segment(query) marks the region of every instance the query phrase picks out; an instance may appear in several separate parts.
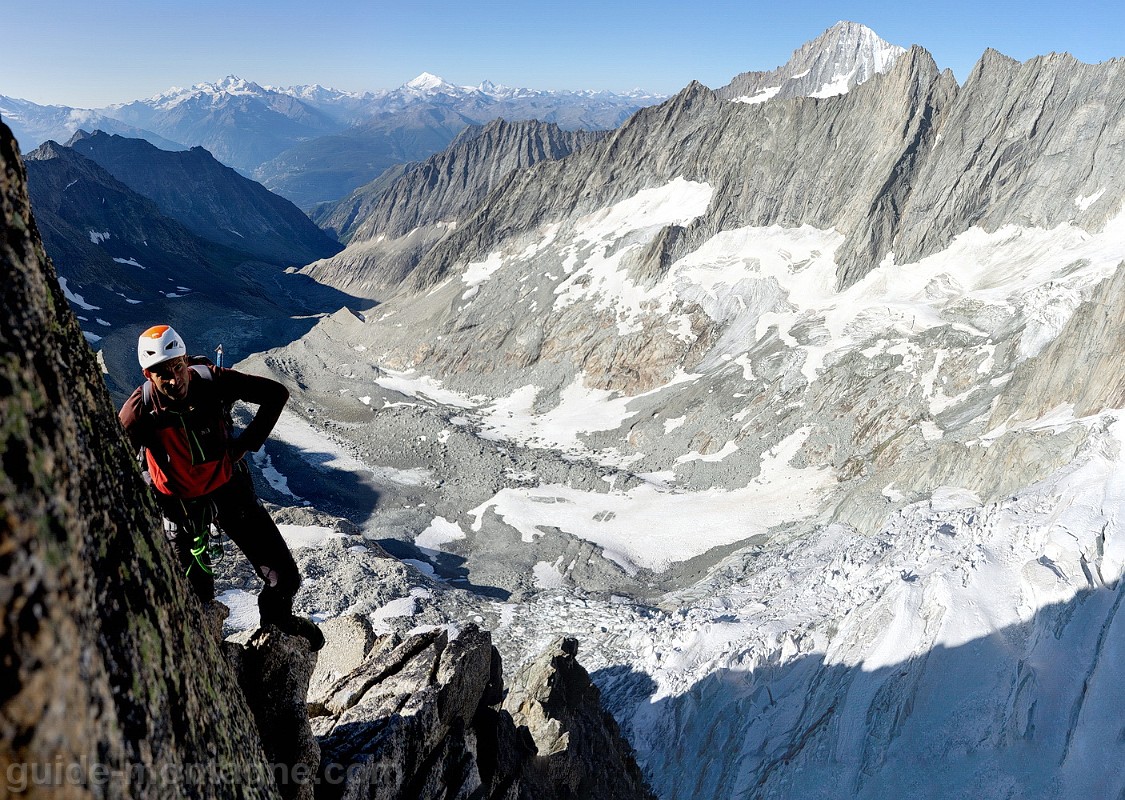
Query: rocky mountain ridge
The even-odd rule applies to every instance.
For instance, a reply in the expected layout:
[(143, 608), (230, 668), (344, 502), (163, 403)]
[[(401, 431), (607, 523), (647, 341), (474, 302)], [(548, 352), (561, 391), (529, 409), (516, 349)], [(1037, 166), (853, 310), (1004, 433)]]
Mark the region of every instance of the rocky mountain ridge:
[[(948, 72), (939, 74), (928, 53), (916, 47), (896, 61), (892, 69), (838, 98), (788, 100), (734, 109), (700, 84), (692, 86), (661, 106), (643, 111), (609, 138), (561, 167), (544, 167), (545, 173), (522, 175), (424, 261), (417, 277), (430, 285), (457, 264), (483, 257), (498, 243), (492, 229), (527, 230), (550, 220), (572, 219), (680, 177), (713, 186), (714, 202), (681, 234), (667, 256), (673, 259), (716, 233), (748, 225), (809, 225), (840, 230), (847, 238), (838, 256), (840, 287), (851, 285), (893, 253), (901, 260), (915, 260), (948, 245), (953, 237), (976, 223), (993, 232), (1008, 220), (1050, 227), (1072, 220), (1097, 230), (1120, 200), (1109, 187), (1108, 176), (1117, 163), (1112, 136), (1095, 135), (1119, 124), (1113, 105), (1089, 102), (1079, 111), (1080, 98), (1113, 96), (1120, 78), (1120, 64), (1083, 65), (1066, 56), (1042, 57), (1021, 65), (994, 52), (986, 53), (960, 90)], [(1031, 177), (1038, 187), (1059, 180), (1046, 207), (1031, 208), (1033, 193), (1003, 176), (1027, 169), (1045, 171), (1060, 148), (1079, 148), (1076, 157), (1098, 168)], [(759, 156), (749, 161), (736, 157), (745, 148)], [(628, 178), (606, 181), (609, 169)], [(847, 185), (849, 192), (820, 190)], [(1038, 108), (1052, 114), (1047, 126)], [(881, 127), (868, 133), (871, 119)]]
[(516, 172), (543, 161), (558, 160), (599, 139), (601, 134), (565, 131), (552, 123), (498, 121), (465, 129), (447, 149), (421, 163), (407, 165), (402, 171), (384, 176), (314, 216), (317, 222), (336, 233), (352, 246), (338, 256), (309, 265), (303, 271), (322, 282), (375, 298), (400, 282), (421, 259), (423, 255), (465, 217), (483, 203), (489, 192)]
[[(713, 98), (730, 99), (741, 91), (736, 88), (750, 80), (775, 81), (781, 76), (796, 76), (778, 99), (814, 95), (814, 82), (818, 88), (833, 82), (833, 70), (846, 72), (848, 80), (841, 93), (887, 70), (903, 50), (880, 39), (868, 28), (852, 23), (841, 22), (798, 50), (787, 64), (772, 73), (746, 73), (729, 86), (714, 92)], [(345, 241), (382, 237), (393, 241), (371, 252), (345, 254), (336, 262), (312, 267), (310, 271), (321, 280), (340, 287), (372, 282), (366, 276), (373, 264), (384, 263), (394, 280), (377, 280), (373, 285), (392, 286), (412, 265), (404, 262), (397, 252), (403, 246), (412, 253), (419, 253), (416, 244), (403, 242), (399, 247), (393, 242), (408, 231), (387, 223), (386, 212), (375, 212), (368, 202), (356, 199), (372, 191), (383, 194), (386, 186), (401, 178), (396, 173), (384, 176), (367, 188), (360, 189), (350, 198), (316, 212), (313, 217), (320, 223), (340, 232)], [(399, 214), (414, 214), (416, 208), (432, 205), (436, 201), (423, 192), (413, 191), (405, 196), (388, 193), (382, 202), (396, 204), (401, 208)], [(739, 130), (729, 132), (727, 146), (717, 148), (714, 171), (741, 175), (738, 166), (723, 163), (727, 153), (736, 152), (736, 140), (743, 136), (755, 137)], [(480, 169), (470, 161), (464, 161), (469, 155), (456, 151), (456, 142), (449, 151), (439, 156), (451, 165), (443, 168), (463, 170), (471, 175)], [(638, 138), (652, 134), (645, 122), (631, 122), (628, 127), (636, 138), (616, 142), (612, 148), (628, 151)], [(661, 134), (656, 134), (652, 145), (642, 158), (677, 162), (679, 153), (658, 152), (669, 148), (661, 146)], [(772, 152), (785, 152), (780, 138), (789, 134), (786, 125), (800, 125), (805, 123), (771, 121), (772, 129), (778, 130), (778, 141), (764, 145)], [(602, 182), (600, 175), (594, 175), (582, 188), (591, 204), (598, 202), (587, 189)], [(451, 250), (461, 251), (466, 244), (459, 235), (448, 243)], [(698, 125), (699, 129), (716, 127), (715, 120), (704, 114)], [(524, 205), (537, 208), (537, 213), (559, 213), (539, 209), (540, 198), (527, 198)], [(670, 140), (684, 135), (686, 141), (693, 141), (693, 134), (684, 134), (683, 129), (666, 133)], [(804, 206), (787, 212), (783, 218), (793, 219), (808, 210)], [(850, 214), (859, 225), (867, 208), (857, 208)], [(819, 160), (815, 157), (803, 158), (794, 154), (793, 161), (799, 165), (802, 161), (812, 164)], [(685, 93), (710, 92), (699, 84), (685, 89)], [(857, 114), (855, 140), (861, 136), (862, 114)], [(587, 164), (574, 164), (579, 175), (594, 168)], [(771, 202), (781, 192), (762, 192)], [(471, 201), (484, 199), (471, 197), (462, 203), (468, 213)], [(542, 179), (543, 185), (553, 185), (554, 179), (549, 176)], [(624, 166), (624, 175), (632, 174), (632, 164)], [(675, 234), (671, 237), (682, 246), (688, 246)], [(427, 237), (427, 248), (433, 241), (433, 237)], [(714, 147), (714, 141), (707, 141), (708, 147)], [(356, 235), (361, 225), (364, 233)], [(435, 78), (428, 86), (441, 81)], [(791, 165), (788, 170), (800, 169)], [(614, 187), (629, 191), (628, 187)], [(953, 83), (950, 77), (944, 83)], [(520, 168), (532, 166), (530, 162)], [(495, 205), (490, 199), (488, 207)]]
[(251, 257), (280, 266), (298, 266), (335, 254), (341, 247), (313, 224), (296, 206), (219, 163), (202, 147), (180, 152), (163, 151), (140, 139), (130, 139), (101, 132), (90, 134), (81, 131), (67, 145), (97, 163), (132, 189), (153, 200), (164, 213), (182, 223), (197, 235), (221, 245), (247, 253)]
[[(117, 392), (135, 378), (135, 336), (156, 318), (170, 321), (204, 353), (223, 342), (231, 353), (257, 348), (263, 340), (274, 341), (281, 331), (295, 331), (312, 323), (294, 318), (355, 301), (351, 297), (319, 286), (303, 276), (286, 273), (276, 264), (201, 236), (77, 150), (49, 142), (26, 156), (30, 195), (43, 237), (62, 277), (67, 297), (78, 314), (87, 340), (96, 343), (112, 375), (121, 375), (122, 385), (109, 378)], [(311, 231), (315, 247), (324, 247), (328, 240), (306, 220), (300, 220), (296, 232), (265, 204), (266, 213), (248, 216), (241, 224), (249, 235), (255, 225), (265, 225), (273, 233), (253, 248), (278, 257), (284, 252), (300, 252)], [(241, 196), (237, 191), (207, 195), (198, 202), (180, 206), (181, 216), (207, 235), (237, 214)], [(220, 169), (219, 179), (234, 175), (204, 154), (166, 154), (173, 160), (200, 160)], [(252, 314), (257, 321), (253, 327), (242, 324), (244, 314)], [(227, 241), (234, 237), (228, 232), (215, 237)], [(297, 209), (276, 197), (300, 218)], [(174, 188), (165, 191), (169, 198), (179, 190)]]

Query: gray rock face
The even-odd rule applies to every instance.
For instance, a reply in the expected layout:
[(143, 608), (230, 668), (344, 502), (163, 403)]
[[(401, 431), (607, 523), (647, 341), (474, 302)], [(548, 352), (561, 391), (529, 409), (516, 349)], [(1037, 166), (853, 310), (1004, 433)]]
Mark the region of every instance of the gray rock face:
[[(882, 259), (910, 186), (906, 178), (935, 140), (942, 112), (957, 89), (950, 74), (939, 74), (930, 56), (917, 47), (897, 60), (893, 69), (836, 98), (791, 100), (754, 105), (724, 102), (697, 83), (663, 105), (641, 111), (618, 131), (558, 162), (544, 162), (509, 175), (472, 214), (428, 251), (408, 280), (416, 287), (428, 289), (473, 262), (482, 262), (492, 254), (513, 257), (548, 237), (563, 243), (578, 235), (584, 216), (680, 179), (709, 186), (710, 204), (693, 222), (632, 236), (606, 248), (580, 249), (571, 254), (547, 247), (506, 283), (490, 282), (470, 304), (453, 283), (413, 304), (404, 290), (401, 302), (414, 321), (408, 332), (391, 331), (379, 342), (390, 366), (421, 364), (443, 376), (482, 376), (503, 370), (507, 379), (549, 387), (563, 386), (577, 371), (585, 372), (589, 386), (635, 394), (665, 383), (680, 369), (694, 369), (722, 333), (722, 325), (694, 302), (681, 302), (693, 335), (679, 337), (664, 319), (621, 336), (614, 313), (582, 302), (557, 308), (555, 300), (567, 275), (559, 264), (608, 257), (615, 247), (643, 246), (630, 256), (629, 274), (643, 285), (652, 285), (669, 265), (723, 231), (749, 226), (812, 226), (849, 232), (836, 254), (840, 282), (851, 283)], [(543, 311), (527, 315), (520, 310), (530, 303)]]
[(454, 225), (479, 206), (493, 189), (506, 181), (509, 175), (544, 161), (557, 161), (603, 136), (585, 131), (566, 132), (556, 125), (534, 121), (513, 123), (499, 120), (467, 129), (444, 151), (419, 164), (410, 165), (393, 182), (383, 178), (359, 190), (316, 218), (321, 225), (337, 231), (341, 239), (353, 245), (335, 257), (312, 265), (305, 271), (320, 281), (368, 295), (397, 285), (423, 256)]
[(1083, 64), (1066, 54), (1042, 55), (1021, 64), (991, 49), (984, 54), (944, 114), (932, 149), (920, 155), (909, 178), (909, 198), (899, 204), (901, 219), (884, 237), (900, 264), (941, 250), (958, 234), (975, 225), (992, 232), (1007, 224), (1052, 228), (1068, 221), (1095, 232), (1120, 208), (1125, 191), (1118, 179), (1125, 169), (1125, 110), (1118, 99), (1125, 95), (1125, 60), (1118, 59), (1095, 65)]
[[(492, 648), (488, 635), (472, 628), (452, 642), (443, 630), (400, 639), (392, 636), (380, 639), (363, 665), (324, 691), (322, 704), (314, 704), (313, 728), (321, 737), (326, 786), (335, 786), (335, 797), (434, 797), (445, 791), (451, 797), (479, 790), (491, 778), (479, 763), (476, 742), (478, 734), (487, 737), (488, 731), (474, 731), (474, 722), (492, 676)], [(498, 687), (487, 693), (493, 703)]]
[(556, 125), (536, 121), (514, 122), (496, 120), (484, 126), (472, 126), (461, 133), (444, 152), (409, 168), (406, 175), (382, 192), (374, 193), (360, 189), (337, 206), (331, 215), (321, 218), (322, 224), (338, 231), (343, 241), (360, 241), (382, 235), (398, 238), (418, 226), (458, 217), (477, 205), (511, 172), (528, 168), (541, 161), (560, 160), (604, 135), (583, 131), (565, 131)]
[(775, 98), (784, 99), (799, 97), (824, 97), (840, 94), (887, 70), (906, 50), (883, 40), (867, 27), (856, 23), (841, 21), (815, 39), (798, 48), (787, 63), (770, 72), (747, 72), (739, 74), (728, 85), (716, 90), (716, 95), (722, 99), (753, 103)]

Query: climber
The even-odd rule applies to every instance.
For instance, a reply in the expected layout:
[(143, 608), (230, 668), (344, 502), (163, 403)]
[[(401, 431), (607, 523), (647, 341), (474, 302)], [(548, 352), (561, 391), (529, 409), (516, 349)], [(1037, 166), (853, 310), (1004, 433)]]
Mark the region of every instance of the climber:
[[(280, 416), (289, 394), (279, 381), (212, 366), (204, 357), (188, 357), (182, 338), (167, 324), (146, 329), (138, 339), (138, 359), (146, 381), (132, 393), (118, 414), (132, 445), (143, 453), (143, 463), (183, 569), (201, 602), (214, 600), (214, 581), (207, 542), (213, 521), (244, 553), (265, 585), (257, 597), (262, 627), (273, 624), (286, 633), (306, 637), (314, 651), (324, 645), (324, 635), (312, 621), (293, 614), (292, 603), (301, 581), (298, 568), (278, 528), (256, 496), (244, 455), (261, 447)], [(236, 436), (230, 421), (230, 406), (238, 399), (258, 406), (255, 416), (240, 434)]]

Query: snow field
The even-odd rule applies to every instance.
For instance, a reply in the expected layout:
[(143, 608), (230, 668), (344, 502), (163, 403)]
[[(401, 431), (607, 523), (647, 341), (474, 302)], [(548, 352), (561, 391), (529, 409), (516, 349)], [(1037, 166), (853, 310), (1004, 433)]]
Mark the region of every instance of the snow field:
[(490, 509), (520, 533), (524, 542), (532, 542), (540, 535), (539, 526), (553, 527), (602, 547), (605, 555), (631, 574), (642, 568), (661, 573), (675, 562), (687, 560), (718, 546), (740, 541), (766, 532), (775, 525), (804, 518), (819, 510), (820, 495), (835, 484), (829, 470), (791, 468), (788, 463), (809, 433), (807, 429), (795, 433), (762, 459), (761, 473), (746, 488), (730, 491), (674, 492), (647, 483), (625, 492), (591, 493), (562, 486), (504, 489), (492, 499), (468, 512), (476, 519), (472, 529), (479, 531), (485, 512)]

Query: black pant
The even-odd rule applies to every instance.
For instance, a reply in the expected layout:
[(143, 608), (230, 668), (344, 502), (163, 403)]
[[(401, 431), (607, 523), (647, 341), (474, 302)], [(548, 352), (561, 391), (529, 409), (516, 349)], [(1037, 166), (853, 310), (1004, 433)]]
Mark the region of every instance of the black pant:
[(293, 599), (300, 585), (300, 575), (290, 551), (273, 520), (257, 499), (248, 469), (243, 461), (236, 463), (232, 479), (221, 487), (202, 497), (184, 500), (156, 492), (156, 498), (164, 516), (176, 526), (174, 542), (180, 562), (197, 596), (206, 603), (214, 598), (214, 580), (206, 554), (195, 555), (192, 551), (199, 548), (199, 535), (205, 545), (209, 525), (213, 520), (243, 552), (265, 584), (258, 597), (258, 603), (262, 626), (291, 616)]

